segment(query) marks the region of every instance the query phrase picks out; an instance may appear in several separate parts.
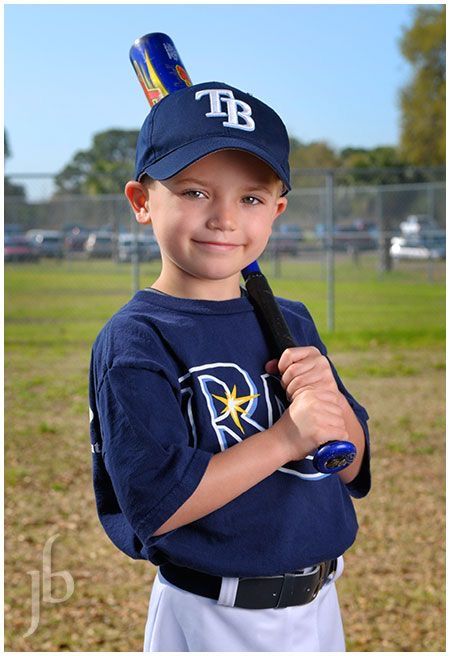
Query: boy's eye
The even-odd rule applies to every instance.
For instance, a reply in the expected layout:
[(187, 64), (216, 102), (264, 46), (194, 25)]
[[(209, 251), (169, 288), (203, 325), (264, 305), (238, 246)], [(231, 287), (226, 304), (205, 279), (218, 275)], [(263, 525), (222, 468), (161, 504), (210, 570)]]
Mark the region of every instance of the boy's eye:
[(246, 196), (248, 197), (244, 197), (243, 200), (244, 204), (255, 205), (259, 204), (261, 201), (257, 198), (253, 196)]
[(202, 192), (198, 190), (187, 190), (183, 192), (183, 196), (184, 195), (191, 198), (200, 198), (205, 197), (205, 194)]

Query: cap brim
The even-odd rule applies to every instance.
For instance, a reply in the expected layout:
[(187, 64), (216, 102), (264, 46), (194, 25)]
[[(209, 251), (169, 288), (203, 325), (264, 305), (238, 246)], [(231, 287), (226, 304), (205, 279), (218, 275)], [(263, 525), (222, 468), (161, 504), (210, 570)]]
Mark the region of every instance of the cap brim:
[(285, 187), (285, 193), (291, 189), (288, 175), (278, 164), (268, 152), (244, 139), (234, 138), (211, 137), (196, 141), (184, 145), (155, 162), (149, 165), (139, 173), (139, 179), (142, 175), (147, 174), (155, 180), (165, 180), (175, 175), (188, 166), (208, 155), (219, 150), (232, 149), (242, 150), (256, 156), (270, 166), (276, 174), (282, 181)]

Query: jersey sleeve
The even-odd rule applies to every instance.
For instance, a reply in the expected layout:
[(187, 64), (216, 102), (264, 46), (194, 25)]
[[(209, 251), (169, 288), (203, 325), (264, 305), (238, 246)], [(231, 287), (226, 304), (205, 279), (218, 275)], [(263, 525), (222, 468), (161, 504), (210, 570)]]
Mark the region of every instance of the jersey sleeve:
[(188, 430), (182, 415), (176, 389), (157, 364), (147, 360), (144, 366), (113, 366), (107, 370), (93, 396), (93, 421), (97, 422), (98, 432), (94, 460), (94, 479), (99, 517), (108, 535), (119, 548), (133, 558), (153, 558), (159, 539), (150, 537), (192, 494), (198, 485), (213, 454), (190, 446)]
[(365, 438), (365, 452), (359, 473), (346, 487), (353, 498), (361, 498), (367, 495), (371, 487), (370, 456), (370, 441), (368, 423), (369, 416), (366, 410), (352, 395), (347, 389), (343, 383), (334, 365), (328, 356), (326, 347), (320, 337), (312, 317), (308, 310), (303, 305), (304, 311), (309, 321), (306, 331), (306, 336), (309, 343), (317, 347), (323, 355), (327, 357), (339, 390), (346, 398), (361, 426), (363, 430)]

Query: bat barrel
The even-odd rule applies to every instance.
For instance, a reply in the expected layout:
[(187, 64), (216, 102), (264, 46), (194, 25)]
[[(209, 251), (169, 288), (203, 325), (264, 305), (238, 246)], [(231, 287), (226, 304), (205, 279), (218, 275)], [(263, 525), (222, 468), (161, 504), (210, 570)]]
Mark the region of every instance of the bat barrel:
[(130, 50), (130, 60), (150, 105), (154, 105), (165, 96), (192, 84), (174, 44), (170, 37), (162, 33), (151, 33), (137, 39)]

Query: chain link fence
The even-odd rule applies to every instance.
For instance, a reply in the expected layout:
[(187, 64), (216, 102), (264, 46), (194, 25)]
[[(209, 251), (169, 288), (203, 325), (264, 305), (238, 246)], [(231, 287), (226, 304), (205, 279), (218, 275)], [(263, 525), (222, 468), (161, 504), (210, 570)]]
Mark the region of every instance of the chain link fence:
[[(275, 222), (272, 235), (263, 257), (267, 263), (271, 277), (289, 276), (293, 263), (309, 262), (322, 265), (311, 268), (311, 275), (328, 276), (328, 284), (332, 285), (336, 261), (368, 262), (382, 274), (398, 266), (408, 266), (406, 262), (427, 263), (430, 282), (435, 279), (435, 270), (445, 258), (445, 186), (443, 170), (422, 169), (429, 181), (398, 184), (349, 184), (350, 171), (340, 170), (314, 170), (294, 172), (295, 186), (289, 194), (288, 210)], [(132, 262), (133, 269), (130, 275), (138, 286), (140, 263), (159, 259), (159, 250), (149, 225), (143, 228), (136, 223), (124, 195), (84, 196), (80, 195), (62, 196), (55, 193), (54, 175), (9, 174), (7, 178), (5, 201), (5, 261), (10, 263), (27, 257), (14, 249), (14, 241), (27, 241), (37, 265), (49, 257), (90, 262), (94, 259), (111, 260), (118, 263)], [(380, 169), (380, 179), (388, 180), (385, 170)], [(418, 269), (411, 267), (411, 276)]]

